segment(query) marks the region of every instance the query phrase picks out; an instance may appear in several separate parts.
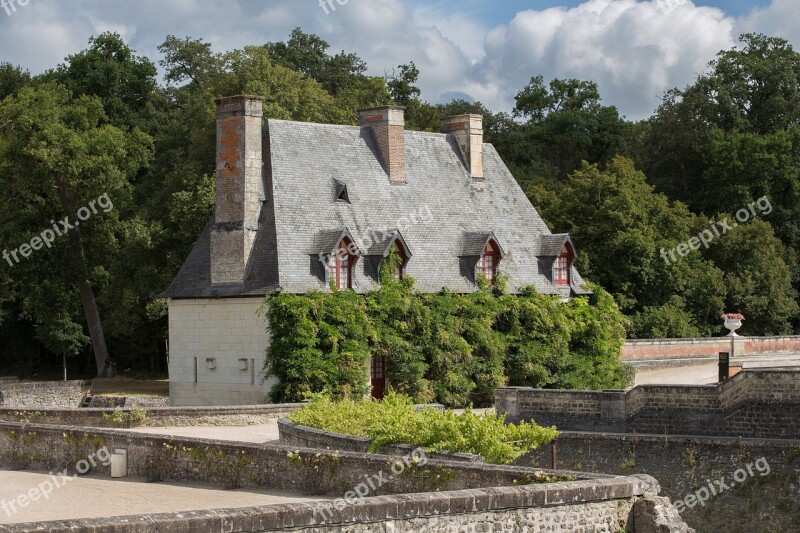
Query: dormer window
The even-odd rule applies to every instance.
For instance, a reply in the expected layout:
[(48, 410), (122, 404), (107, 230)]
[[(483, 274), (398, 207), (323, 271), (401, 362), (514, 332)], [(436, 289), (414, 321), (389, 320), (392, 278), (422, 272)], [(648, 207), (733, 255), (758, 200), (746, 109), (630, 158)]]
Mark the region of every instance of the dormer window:
[(397, 240), (393, 244), (394, 255), (399, 258), (398, 265), (399, 268), (392, 267), (392, 274), (396, 279), (400, 280), (404, 279), (406, 267), (409, 261), (409, 258), (407, 254), (403, 245)]
[(494, 284), (497, 274), (497, 267), (501, 258), (501, 253), (499, 247), (495, 240), (490, 240), (486, 245), (480, 258), (477, 265), (477, 274), (482, 275), (490, 284)]
[(570, 245), (565, 243), (560, 254), (555, 260), (553, 268), (553, 281), (556, 286), (571, 286), (571, 270), (574, 254)]
[(331, 282), (333, 282), (338, 289), (343, 290), (352, 288), (352, 268), (356, 258), (351, 251), (356, 248), (352, 241), (347, 237), (341, 240), (335, 253), (331, 255), (328, 264), (328, 268)]

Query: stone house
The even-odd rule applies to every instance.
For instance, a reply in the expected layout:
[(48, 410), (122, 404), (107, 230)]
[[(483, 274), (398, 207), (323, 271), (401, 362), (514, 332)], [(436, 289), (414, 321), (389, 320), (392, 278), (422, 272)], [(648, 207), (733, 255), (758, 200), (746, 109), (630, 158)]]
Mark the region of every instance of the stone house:
[[(216, 208), (173, 283), (162, 295), (169, 299), (170, 395), (173, 405), (223, 405), (263, 403), (272, 383), (260, 379), (270, 335), (264, 318), (256, 312), (268, 293), (279, 290), (301, 293), (331, 290), (329, 285), (364, 293), (377, 287), (381, 263), (393, 251), (403, 259), (399, 275), (413, 276), (420, 291), (436, 291), (445, 288), (462, 293), (474, 292), (480, 275), (492, 282), (499, 270), (507, 277), (510, 292), (532, 285), (541, 293), (561, 295), (586, 294), (582, 279), (572, 265), (576, 252), (568, 234), (552, 235), (492, 145), (484, 144), (481, 115), (450, 116), (442, 121), (442, 133), (405, 131), (403, 107), (381, 107), (360, 111), (360, 127), (263, 120), (261, 99), (248, 95), (218, 100)], [(385, 386), (384, 361), (374, 360), (371, 365), (373, 392), (379, 396)]]

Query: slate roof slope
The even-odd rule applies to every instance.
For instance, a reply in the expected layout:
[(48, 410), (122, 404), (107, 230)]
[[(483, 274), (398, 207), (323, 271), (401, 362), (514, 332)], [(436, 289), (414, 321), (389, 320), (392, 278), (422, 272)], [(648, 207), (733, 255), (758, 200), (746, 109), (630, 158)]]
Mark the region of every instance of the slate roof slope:
[[(263, 133), (270, 136), (270, 155), (264, 154), (265, 164), (271, 164), (271, 183), (262, 212), (262, 234), (272, 233), (272, 238), (258, 236), (244, 286), (210, 286), (209, 241), (211, 222), (205, 229), (176, 279), (163, 296), (175, 298), (190, 298), (262, 295), (278, 287), (294, 294), (328, 289), (319, 275), (320, 242), (347, 229), (360, 250), (371, 250), (381, 235), (398, 229), (413, 256), (405, 272), (416, 280), (417, 289), (436, 292), (444, 287), (462, 293), (475, 291), (474, 282), (463, 275), (461, 260), (465, 241), (470, 235), (494, 233), (505, 254), (498, 268), (509, 277), (508, 289), (513, 292), (532, 284), (540, 293), (557, 294), (561, 293), (540, 270), (542, 235), (552, 235), (492, 145), (484, 144), (485, 181), (473, 180), (463, 163), (463, 156), (452, 135), (405, 131), (406, 184), (391, 184), (381, 163), (378, 149), (370, 130), (356, 127), (268, 120)], [(360, 293), (374, 288), (374, 279), (364, 274), (359, 260), (354, 271), (353, 288)], [(340, 184), (346, 184), (350, 203), (335, 200)], [(573, 268), (574, 289), (581, 294), (583, 281)]]

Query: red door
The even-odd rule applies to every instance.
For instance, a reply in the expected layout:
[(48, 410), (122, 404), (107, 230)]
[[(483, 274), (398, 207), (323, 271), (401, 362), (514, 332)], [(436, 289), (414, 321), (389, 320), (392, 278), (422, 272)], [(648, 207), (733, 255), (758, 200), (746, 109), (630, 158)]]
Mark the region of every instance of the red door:
[(376, 399), (383, 399), (385, 394), (386, 386), (385, 369), (386, 365), (386, 361), (385, 357), (373, 356), (371, 366), (371, 375), (372, 397)]

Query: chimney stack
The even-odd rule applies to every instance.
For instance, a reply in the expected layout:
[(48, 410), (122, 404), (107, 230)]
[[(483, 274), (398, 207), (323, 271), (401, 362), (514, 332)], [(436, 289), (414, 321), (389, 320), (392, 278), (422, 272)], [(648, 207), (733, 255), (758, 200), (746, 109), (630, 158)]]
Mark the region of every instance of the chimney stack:
[(454, 135), (466, 159), (467, 167), (473, 179), (484, 179), (483, 146), (483, 117), (479, 114), (467, 114), (442, 118), (441, 123), (443, 133)]
[(249, 258), (258, 228), (258, 223), (264, 190), (262, 174), (262, 133), (263, 99), (256, 96), (236, 96), (217, 100), (216, 187), (215, 223), (211, 234), (211, 284), (243, 284)]
[(379, 107), (359, 110), (361, 128), (371, 128), (377, 143), (384, 166), (392, 184), (406, 183), (405, 172), (404, 125), (404, 107), (394, 106)]

